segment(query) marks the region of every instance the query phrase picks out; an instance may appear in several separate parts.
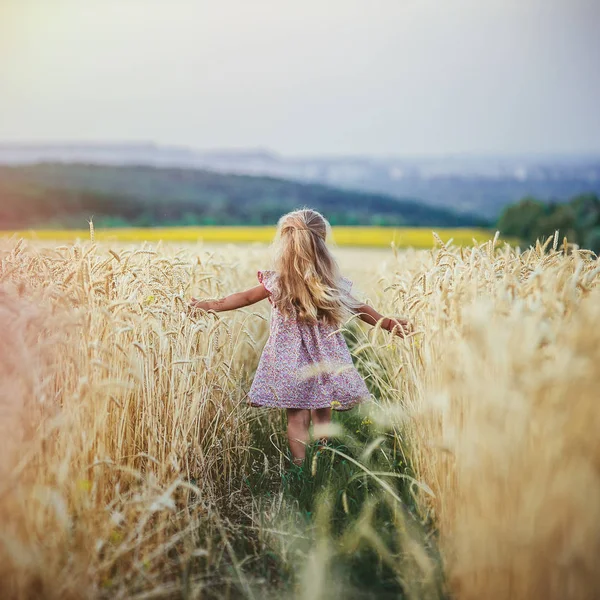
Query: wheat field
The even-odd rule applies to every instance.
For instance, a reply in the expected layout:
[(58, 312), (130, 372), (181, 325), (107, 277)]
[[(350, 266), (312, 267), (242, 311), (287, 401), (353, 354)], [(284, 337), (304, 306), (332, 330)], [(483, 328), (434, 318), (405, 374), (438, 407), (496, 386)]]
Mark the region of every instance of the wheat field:
[(244, 401), (268, 331), (267, 302), (246, 311), (190, 318), (185, 309), (189, 296), (216, 297), (256, 283), (255, 271), (268, 265), (268, 250), (260, 247), (210, 247), (172, 243), (34, 242), (14, 238), (0, 242), (0, 410), (0, 582), (2, 598), (227, 598), (594, 599), (600, 586), (597, 558), (600, 544), (600, 422), (598, 383), (600, 356), (600, 264), (594, 255), (553, 239), (523, 252), (493, 241), (461, 248), (439, 241), (432, 250), (336, 250), (342, 269), (355, 283), (357, 293), (384, 313), (408, 317), (415, 323), (416, 335), (404, 341), (350, 320), (344, 330), (357, 365), (374, 396), (371, 404), (335, 417), (328, 449), (310, 448), (304, 468), (291, 467), (286, 449), (282, 414), (248, 408)]

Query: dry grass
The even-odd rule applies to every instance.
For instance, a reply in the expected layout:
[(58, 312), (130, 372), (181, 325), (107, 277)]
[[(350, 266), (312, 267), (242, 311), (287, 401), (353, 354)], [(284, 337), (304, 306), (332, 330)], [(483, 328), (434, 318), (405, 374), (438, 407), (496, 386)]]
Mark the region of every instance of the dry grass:
[[(309, 528), (287, 514), (282, 493), (272, 487), (282, 476), (287, 461), (276, 449), (282, 444), (280, 415), (259, 413), (245, 407), (244, 400), (267, 330), (268, 306), (198, 322), (185, 316), (185, 300), (191, 295), (217, 296), (254, 283), (255, 269), (265, 266), (265, 250), (225, 250), (221, 255), (168, 246), (97, 246), (87, 244), (48, 248), (7, 240), (0, 249), (0, 410), (0, 519), (0, 580), (5, 598), (174, 597), (263, 597), (278, 584), (252, 575), (258, 561), (269, 552), (295, 575), (286, 593), (319, 599), (337, 594), (323, 565), (333, 566), (336, 557), (359, 551), (361, 538), (373, 547), (409, 598), (436, 598), (441, 593), (432, 578), (435, 567), (394, 500), (397, 489), (378, 483), (394, 515), (386, 526), (396, 532), (402, 551), (393, 554), (378, 538), (384, 533), (370, 525), (368, 505), (343, 537), (329, 532), (326, 508)], [(595, 564), (600, 538), (600, 455), (597, 381), (600, 356), (600, 270), (596, 258), (576, 250), (541, 247), (521, 254), (489, 243), (482, 247), (378, 254), (339, 253), (347, 272), (382, 311), (411, 316), (423, 333), (409, 341), (391, 340), (378, 330), (357, 334), (356, 357), (378, 399), (372, 417), (382, 423), (376, 434), (409, 452), (419, 485), (411, 486), (424, 514), (436, 524), (450, 592), (458, 598), (593, 598), (600, 584)], [(268, 484), (273, 500), (265, 505), (247, 480), (270, 472)], [(314, 540), (300, 554), (294, 536)], [(360, 455), (365, 461), (378, 452), (376, 444)], [(372, 469), (364, 476), (388, 481)], [(243, 554), (237, 541), (247, 538)]]
[(65, 247), (45, 252), (20, 244), (2, 254), (3, 287), (0, 307), (3, 429), (1, 508), (3, 524), (0, 570), (7, 597), (88, 597), (104, 588), (121, 590), (160, 589), (174, 563), (165, 559), (172, 548), (182, 574), (193, 566), (194, 577), (209, 585), (220, 558), (209, 550), (222, 524), (216, 520), (217, 509), (236, 501), (233, 495), (248, 464), (249, 423), (238, 407), (245, 393), (238, 363), (254, 335), (263, 335), (260, 320), (237, 316), (229, 329), (220, 322), (195, 323), (184, 315), (184, 291), (200, 282), (205, 293), (220, 294), (223, 284), (240, 285), (234, 265), (213, 264), (209, 256), (192, 266), (191, 256), (169, 256), (149, 250), (99, 252), (93, 247)]
[(519, 255), (507, 248), (494, 252), (491, 245), (456, 252), (443, 246), (430, 257), (399, 255), (394, 283), (398, 311), (411, 313), (425, 333), (421, 342), (380, 356), (389, 370), (394, 363), (405, 366), (396, 382), (409, 417), (399, 421), (409, 432), (417, 476), (432, 487), (436, 498), (422, 497), (440, 529), (440, 547), (446, 559), (451, 588), (458, 598), (580, 599), (596, 597), (600, 582), (596, 561), (600, 547), (600, 416), (597, 380), (600, 372), (600, 264), (589, 253), (549, 247), (552, 241)]

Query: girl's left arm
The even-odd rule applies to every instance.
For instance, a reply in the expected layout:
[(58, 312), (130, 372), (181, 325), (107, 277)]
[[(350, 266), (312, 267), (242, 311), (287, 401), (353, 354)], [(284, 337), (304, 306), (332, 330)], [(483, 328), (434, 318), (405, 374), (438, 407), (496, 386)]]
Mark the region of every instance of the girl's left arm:
[(405, 337), (414, 331), (410, 322), (404, 319), (391, 317), (385, 317), (379, 313), (372, 307), (367, 304), (363, 304), (356, 309), (356, 313), (360, 319), (372, 326), (374, 326), (378, 323), (380, 323), (382, 329), (392, 332), (401, 337)]
[(244, 291), (232, 294), (221, 299), (202, 301), (194, 298), (190, 301), (189, 306), (191, 310), (198, 309), (208, 311), (220, 312), (232, 310), (249, 306), (267, 298), (269, 293), (262, 284)]

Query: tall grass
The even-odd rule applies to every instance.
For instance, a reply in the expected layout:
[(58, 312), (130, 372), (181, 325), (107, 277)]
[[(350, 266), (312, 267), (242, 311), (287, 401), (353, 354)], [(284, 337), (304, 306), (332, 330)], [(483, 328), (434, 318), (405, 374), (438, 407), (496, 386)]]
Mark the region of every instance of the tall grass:
[(430, 511), (440, 530), (440, 549), (446, 558), (451, 590), (460, 598), (595, 598), (600, 587), (600, 575), (595, 565), (600, 547), (600, 410), (597, 384), (600, 368), (600, 264), (590, 253), (567, 247), (558, 248), (556, 238), (520, 254), (506, 248), (494, 251), (493, 244), (457, 251), (443, 245), (424, 263), (399, 253), (393, 282), (398, 311), (410, 313), (425, 333), (418, 344), (396, 346), (396, 352), (382, 352), (379, 357), (389, 371), (396, 363), (404, 366), (395, 381), (405, 403), (406, 415), (397, 422), (408, 429), (413, 463), (419, 479), (428, 483), (436, 496), (422, 496), (422, 509)]
[(209, 252), (171, 246), (101, 246), (81, 244), (45, 248), (13, 239), (0, 247), (0, 457), (0, 585), (6, 598), (172, 597), (193, 598), (333, 597), (482, 598), (592, 598), (599, 583), (594, 564), (600, 538), (600, 457), (596, 383), (600, 353), (600, 269), (595, 257), (570, 247), (541, 246), (523, 253), (492, 243), (460, 250), (440, 243), (437, 250), (391, 254), (376, 267), (349, 259), (348, 273), (382, 310), (412, 317), (420, 333), (405, 342), (349, 323), (347, 338), (375, 399), (373, 405), (335, 419), (331, 446), (319, 452), (312, 446), (302, 470), (289, 465), (280, 413), (246, 408), (245, 396), (267, 333), (268, 306), (210, 318), (190, 318), (184, 309), (190, 294), (214, 297), (254, 283), (256, 269), (265, 266), (265, 250)]

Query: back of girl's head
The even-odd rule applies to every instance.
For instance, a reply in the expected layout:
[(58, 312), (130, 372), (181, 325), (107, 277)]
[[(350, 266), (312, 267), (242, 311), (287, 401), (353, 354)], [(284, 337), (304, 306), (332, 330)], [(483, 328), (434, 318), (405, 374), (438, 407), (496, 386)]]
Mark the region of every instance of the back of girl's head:
[(337, 264), (328, 247), (326, 242), (330, 227), (328, 222), (319, 212), (309, 209), (302, 209), (284, 215), (278, 222), (278, 250), (276, 262), (276, 269), (279, 275), (279, 283), (278, 290), (274, 299), (280, 311), (287, 317), (296, 317), (301, 320), (312, 322), (322, 321), (336, 325), (340, 324), (348, 314), (350, 299), (340, 291), (340, 274)]

